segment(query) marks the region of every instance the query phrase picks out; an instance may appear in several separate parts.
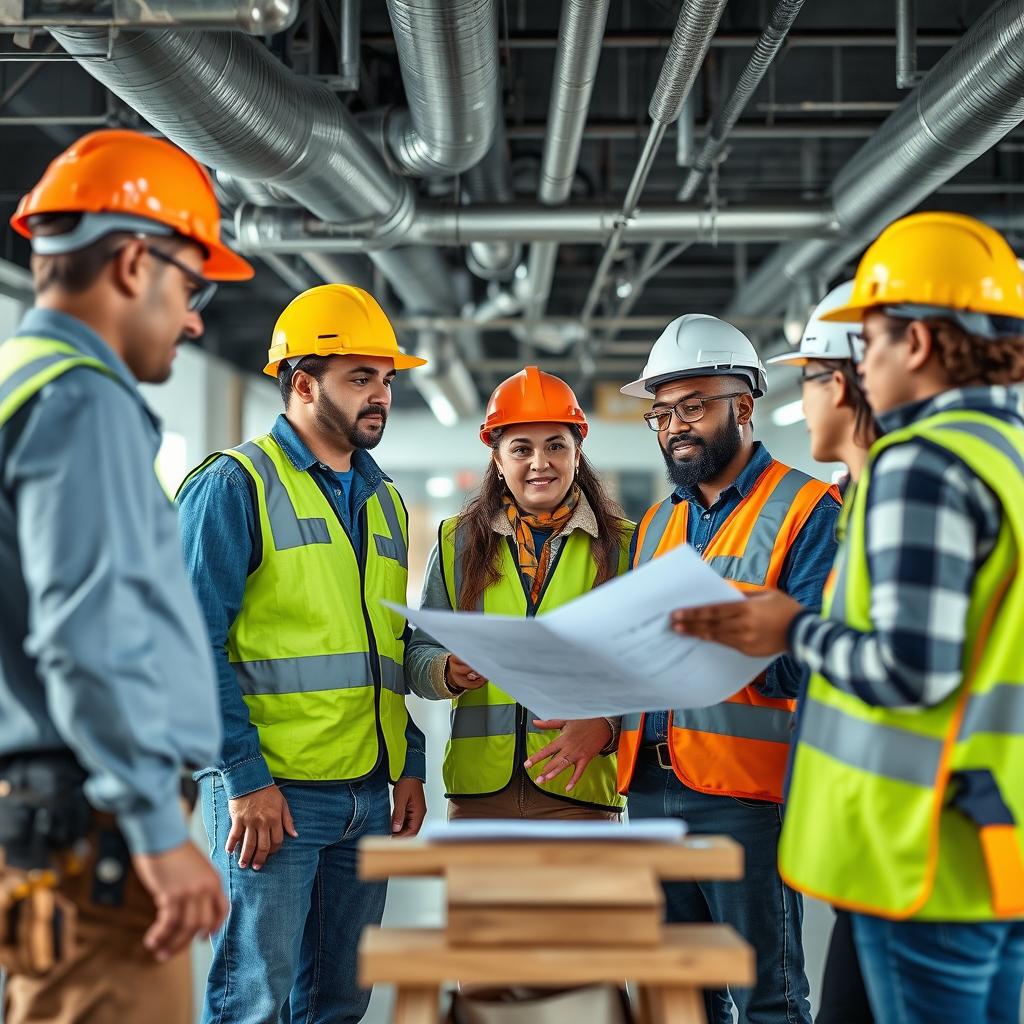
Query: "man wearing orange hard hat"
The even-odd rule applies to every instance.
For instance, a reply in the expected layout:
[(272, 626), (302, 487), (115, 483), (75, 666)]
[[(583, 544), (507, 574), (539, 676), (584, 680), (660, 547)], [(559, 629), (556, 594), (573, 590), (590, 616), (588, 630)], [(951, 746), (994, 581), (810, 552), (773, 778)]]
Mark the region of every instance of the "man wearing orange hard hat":
[(328, 283), (302, 293), (287, 306), (275, 326), (265, 373), (277, 380), (285, 408), (268, 433), (210, 457), (187, 478), (179, 496), (187, 566), (203, 607), (216, 664), (225, 735), (222, 753), (200, 776), (201, 799), (215, 863), (233, 900), (229, 920), (215, 938), (203, 1020), (209, 1024), (254, 1024), (285, 1019), (319, 1022), (361, 1020), (370, 994), (357, 986), (356, 947), (364, 926), (381, 922), (386, 886), (358, 880), (356, 846), (363, 835), (415, 836), (425, 815), (423, 737), (406, 712), (404, 662), (406, 621), (382, 602), (406, 603), (408, 518), (401, 496), (368, 453), (384, 436), (396, 374), (426, 361), (400, 352), (392, 325), (373, 297), (358, 287)]
[(137, 386), (167, 379), (178, 342), (202, 334), (201, 311), (219, 280), (243, 280), (254, 272), (220, 240), (218, 206), (209, 176), (196, 161), (166, 141), (127, 131), (101, 131), (84, 136), (52, 162), (10, 221), (15, 231), (31, 240), (36, 303), (0, 350), (0, 617), (0, 962), (6, 971), (5, 1022), (157, 1020), (185, 1024), (190, 1015), (188, 944), (218, 927), (228, 908), (220, 882), (205, 856), (189, 841), (182, 800), (195, 794), (190, 773), (218, 751), (221, 734), (213, 668), (197, 604), (184, 571), (175, 512), (153, 470), (162, 435)]

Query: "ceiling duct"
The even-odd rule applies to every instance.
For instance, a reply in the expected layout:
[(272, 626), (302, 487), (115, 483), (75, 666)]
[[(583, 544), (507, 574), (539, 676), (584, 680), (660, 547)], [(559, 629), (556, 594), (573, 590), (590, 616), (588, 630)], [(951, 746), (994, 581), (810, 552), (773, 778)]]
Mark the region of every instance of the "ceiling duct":
[(890, 221), (907, 213), (1024, 120), (1024, 7), (1019, 0), (998, 0), (943, 57), (838, 174), (831, 189), (834, 217), (839, 229), (839, 237), (788, 242), (778, 247), (738, 291), (726, 312), (727, 317), (756, 316), (785, 308), (789, 283), (813, 274), (828, 280)]

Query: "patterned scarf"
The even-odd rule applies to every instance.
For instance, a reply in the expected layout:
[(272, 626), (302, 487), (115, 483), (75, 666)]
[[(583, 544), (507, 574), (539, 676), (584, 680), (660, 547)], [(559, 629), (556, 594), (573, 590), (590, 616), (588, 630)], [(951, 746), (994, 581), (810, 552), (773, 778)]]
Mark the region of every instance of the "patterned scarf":
[[(549, 561), (551, 541), (564, 527), (572, 515), (579, 501), (580, 489), (574, 483), (563, 503), (551, 512), (532, 514), (522, 511), (508, 492), (501, 498), (517, 543), (519, 571), (530, 583), (531, 600), (536, 603), (544, 583)], [(552, 531), (538, 555), (531, 527)]]

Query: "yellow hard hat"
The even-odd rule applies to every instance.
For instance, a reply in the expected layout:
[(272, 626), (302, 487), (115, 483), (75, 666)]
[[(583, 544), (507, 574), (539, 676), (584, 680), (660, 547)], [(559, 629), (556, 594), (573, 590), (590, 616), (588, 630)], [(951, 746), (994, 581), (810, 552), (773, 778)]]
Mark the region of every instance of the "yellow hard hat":
[(281, 314), (276, 323), (264, 373), (276, 378), (280, 361), (308, 355), (359, 355), (391, 359), (396, 370), (403, 370), (426, 364), (427, 360), (401, 353), (394, 330), (387, 316), (372, 295), (358, 287), (342, 284), (325, 284), (307, 290), (292, 300)]
[(866, 251), (857, 268), (851, 301), (821, 316), (822, 321), (861, 321), (868, 310), (874, 307), (912, 306), (929, 307), (1019, 319), (1024, 318), (1024, 274), (1011, 247), (999, 232), (971, 216), (944, 212), (925, 212), (904, 217), (890, 224)]

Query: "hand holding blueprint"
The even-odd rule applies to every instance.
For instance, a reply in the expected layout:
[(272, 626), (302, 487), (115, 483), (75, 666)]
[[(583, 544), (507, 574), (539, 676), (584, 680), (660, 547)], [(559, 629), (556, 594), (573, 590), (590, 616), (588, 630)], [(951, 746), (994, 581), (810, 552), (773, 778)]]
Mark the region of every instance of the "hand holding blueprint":
[(772, 659), (748, 657), (724, 646), (672, 633), (668, 615), (674, 609), (743, 600), (741, 593), (719, 577), (688, 545), (680, 547), (542, 617), (530, 619), (435, 610), (394, 608), (541, 718), (572, 719), (620, 715), (626, 713), (712, 705), (730, 697), (757, 676)]

